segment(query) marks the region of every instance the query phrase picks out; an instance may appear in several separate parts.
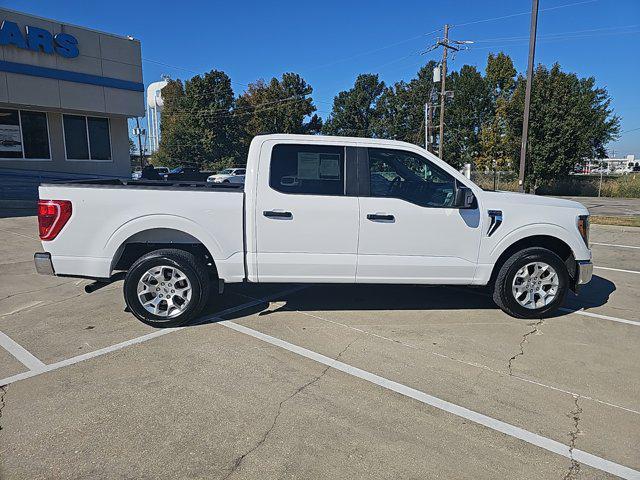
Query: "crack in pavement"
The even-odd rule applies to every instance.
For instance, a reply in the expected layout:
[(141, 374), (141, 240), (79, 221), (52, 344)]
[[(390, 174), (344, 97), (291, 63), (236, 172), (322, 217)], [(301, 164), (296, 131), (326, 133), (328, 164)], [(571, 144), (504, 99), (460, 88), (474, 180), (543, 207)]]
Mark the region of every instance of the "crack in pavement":
[(73, 282), (77, 280), (74, 279), (69, 281), (68, 281), (49, 286), (43, 287), (37, 289), (26, 291), (17, 292), (12, 294), (10, 294), (4, 297), (0, 298), (0, 301), (3, 301), (9, 298), (20, 295), (32, 293), (36, 293), (41, 291), (57, 287), (65, 285)]
[[(276, 413), (270, 426), (259, 441), (249, 450), (235, 459), (233, 464), (230, 470), (224, 478), (226, 480), (238, 470), (245, 458), (256, 451), (264, 444), (276, 425), (279, 417), (281, 415), (284, 404), (299, 394), (307, 388), (316, 383), (327, 373), (331, 366), (327, 366), (321, 373), (308, 382), (299, 387), (290, 395), (279, 403)], [(359, 339), (355, 339), (346, 346), (333, 360), (337, 360)]]
[[(0, 422), (3, 414), (3, 410), (5, 406), (5, 397), (7, 390), (8, 385), (0, 385)], [(1, 422), (0, 424), (0, 432), (3, 428)]]
[(527, 337), (533, 334), (537, 334), (539, 330), (538, 327), (541, 327), (544, 323), (544, 319), (540, 319), (539, 321), (534, 324), (530, 324), (530, 326), (534, 326), (532, 330), (524, 334), (519, 344), (520, 351), (514, 355), (509, 359), (508, 364), (509, 375), (512, 376), (513, 374), (512, 364), (515, 359), (520, 356), (524, 356), (524, 345), (527, 341)]
[(563, 478), (563, 480), (572, 480), (576, 479), (580, 472), (580, 463), (573, 458), (573, 452), (578, 436), (582, 433), (579, 427), (580, 417), (583, 411), (582, 407), (579, 405), (578, 401), (580, 397), (576, 395), (574, 399), (575, 410), (570, 411), (566, 416), (573, 420), (573, 429), (569, 433), (570, 440), (569, 447), (569, 451), (571, 463), (569, 470)]

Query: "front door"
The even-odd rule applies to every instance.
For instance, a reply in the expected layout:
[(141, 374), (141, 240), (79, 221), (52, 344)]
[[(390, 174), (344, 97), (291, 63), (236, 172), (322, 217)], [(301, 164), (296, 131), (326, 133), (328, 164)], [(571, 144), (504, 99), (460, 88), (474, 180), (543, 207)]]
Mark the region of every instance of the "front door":
[(355, 282), (358, 232), (358, 197), (346, 195), (346, 158), (348, 150), (355, 155), (355, 149), (337, 145), (279, 143), (262, 145), (267, 151), (261, 153), (261, 158), (268, 157), (268, 161), (261, 161), (260, 170), (268, 166), (268, 172), (260, 172), (257, 189), (255, 214), (257, 265), (258, 278), (260, 282), (315, 282)]
[(357, 283), (433, 283), (466, 284), (471, 283), (474, 277), (481, 234), (479, 208), (461, 209), (453, 207), (457, 179), (433, 162), (415, 152), (393, 149), (368, 148), (368, 195), (360, 198), (360, 232), (357, 268)]

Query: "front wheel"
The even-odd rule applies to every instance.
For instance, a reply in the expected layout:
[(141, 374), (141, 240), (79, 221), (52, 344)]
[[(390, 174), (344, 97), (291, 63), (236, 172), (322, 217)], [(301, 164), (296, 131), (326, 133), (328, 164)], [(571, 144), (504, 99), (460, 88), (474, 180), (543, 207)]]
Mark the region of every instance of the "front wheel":
[(532, 247), (513, 254), (501, 267), (495, 281), (493, 297), (494, 301), (503, 311), (512, 316), (520, 318), (540, 318), (548, 315), (561, 306), (566, 295), (569, 283), (569, 275), (563, 260), (553, 252), (547, 249), (538, 247)]
[(124, 283), (124, 297), (129, 310), (141, 321), (155, 327), (174, 327), (186, 323), (200, 312), (206, 303), (209, 295), (210, 280), (204, 265), (191, 253), (176, 249), (161, 249), (150, 252), (136, 261), (127, 272)]

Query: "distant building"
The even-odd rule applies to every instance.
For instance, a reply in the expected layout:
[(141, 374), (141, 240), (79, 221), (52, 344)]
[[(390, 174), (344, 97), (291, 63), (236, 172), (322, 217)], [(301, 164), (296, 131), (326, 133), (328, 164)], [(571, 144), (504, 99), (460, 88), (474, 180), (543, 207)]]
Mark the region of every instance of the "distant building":
[(84, 28), (0, 8), (0, 197), (22, 196), (19, 186), (25, 187), (33, 195), (33, 184), (41, 180), (92, 176), (113, 177), (129, 177), (130, 171), (128, 117), (144, 116), (144, 87), (142, 77), (141, 46), (138, 40)]
[(618, 158), (606, 158), (585, 160), (584, 165), (585, 173), (591, 172), (604, 166), (606, 171), (613, 173), (622, 173), (630, 171), (636, 166), (640, 166), (640, 159), (637, 159), (633, 153), (624, 157)]

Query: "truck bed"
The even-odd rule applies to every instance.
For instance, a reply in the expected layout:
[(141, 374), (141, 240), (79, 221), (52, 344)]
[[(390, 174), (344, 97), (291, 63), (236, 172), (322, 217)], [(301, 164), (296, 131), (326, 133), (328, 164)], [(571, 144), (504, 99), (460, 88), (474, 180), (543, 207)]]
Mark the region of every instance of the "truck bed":
[(41, 186), (62, 187), (60, 186), (75, 187), (121, 188), (166, 189), (186, 189), (230, 191), (244, 191), (244, 184), (218, 183), (202, 181), (152, 180), (105, 179), (83, 179), (81, 180), (68, 180), (43, 183)]
[(72, 203), (72, 215), (56, 238), (46, 242), (45, 248), (51, 255), (55, 272), (60, 275), (72, 275), (96, 278), (109, 278), (118, 259), (127, 243), (159, 243), (169, 245), (176, 243), (195, 243), (204, 245), (220, 270), (220, 277), (233, 281), (244, 278), (244, 190), (242, 185), (186, 181), (112, 180), (85, 180), (42, 184), (39, 189), (40, 200), (66, 200)]

